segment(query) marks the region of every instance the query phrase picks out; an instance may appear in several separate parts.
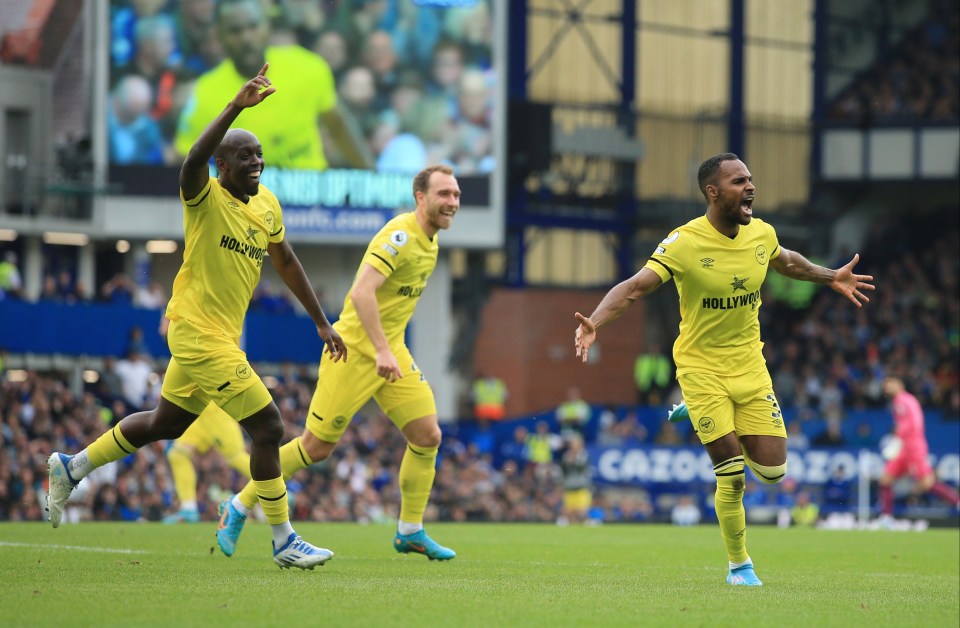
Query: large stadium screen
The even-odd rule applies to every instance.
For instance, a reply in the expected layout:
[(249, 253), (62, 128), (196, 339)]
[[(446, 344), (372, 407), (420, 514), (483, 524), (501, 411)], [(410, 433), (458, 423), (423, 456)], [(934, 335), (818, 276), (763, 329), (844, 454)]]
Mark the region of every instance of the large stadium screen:
[(289, 234), (319, 241), (355, 236), (362, 241), (398, 211), (412, 207), (411, 175), (426, 165), (445, 162), (454, 168), (463, 190), (463, 214), (445, 242), (467, 246), (499, 246), (502, 242), (502, 203), (498, 202), (502, 100), (503, 29), (500, 0), (113, 0), (110, 6), (110, 91), (106, 107), (109, 180), (120, 196), (176, 195), (176, 173), (183, 158), (202, 130), (266, 61), (270, 64), (267, 74), (278, 90), (262, 105), (243, 111), (234, 126), (254, 131), (262, 142), (266, 167), (262, 181), (280, 198)]

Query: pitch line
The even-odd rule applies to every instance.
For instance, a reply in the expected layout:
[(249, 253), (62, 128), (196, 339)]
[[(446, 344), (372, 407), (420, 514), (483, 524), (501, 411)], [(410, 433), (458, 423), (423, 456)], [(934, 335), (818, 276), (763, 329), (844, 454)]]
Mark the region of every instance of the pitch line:
[(122, 554), (145, 554), (149, 552), (142, 550), (115, 548), (107, 548), (67, 545), (28, 543), (24, 543), (0, 541), (0, 547), (14, 547), (44, 549), (85, 551), (92, 552)]

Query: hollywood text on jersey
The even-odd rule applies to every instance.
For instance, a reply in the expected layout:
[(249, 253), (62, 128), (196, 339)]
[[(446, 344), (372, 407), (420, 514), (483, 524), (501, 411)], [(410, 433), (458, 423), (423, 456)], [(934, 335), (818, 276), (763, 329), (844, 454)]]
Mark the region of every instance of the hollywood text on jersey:
[(249, 244), (240, 242), (236, 238), (226, 235), (221, 235), (220, 247), (233, 251), (254, 260), (258, 266), (262, 266), (263, 258), (266, 252), (266, 249)]
[(760, 301), (760, 289), (752, 293), (723, 297), (704, 297), (702, 300), (702, 309), (725, 310), (735, 309), (747, 306), (755, 309)]

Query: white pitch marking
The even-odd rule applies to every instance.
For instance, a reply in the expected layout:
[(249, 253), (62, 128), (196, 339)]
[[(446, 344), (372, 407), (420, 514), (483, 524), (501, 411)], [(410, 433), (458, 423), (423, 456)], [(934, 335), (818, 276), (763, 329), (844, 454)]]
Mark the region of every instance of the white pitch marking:
[(106, 548), (66, 545), (41, 544), (31, 543), (21, 543), (0, 541), (0, 547), (19, 547), (43, 549), (72, 550), (106, 553), (127, 554), (145, 554), (149, 552), (142, 550), (127, 549), (117, 548)]

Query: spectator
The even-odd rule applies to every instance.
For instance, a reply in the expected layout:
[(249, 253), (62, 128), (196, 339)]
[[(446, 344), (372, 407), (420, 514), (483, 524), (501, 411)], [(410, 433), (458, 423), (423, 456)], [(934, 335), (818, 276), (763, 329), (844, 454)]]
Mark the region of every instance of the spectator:
[(13, 251), (5, 251), (3, 261), (0, 261), (0, 300), (7, 298), (13, 298), (18, 299), (23, 298), (23, 290), (21, 277), (17, 263), (18, 261), (17, 254)]
[(589, 404), (582, 399), (580, 389), (576, 387), (571, 387), (567, 389), (566, 400), (559, 405), (556, 411), (556, 417), (560, 427), (561, 434), (565, 439), (574, 434), (578, 434), (582, 437), (585, 429), (592, 416), (592, 410)]
[(562, 515), (557, 524), (580, 524), (585, 522), (592, 502), (592, 491), (591, 470), (583, 439), (579, 436), (574, 436), (568, 440), (567, 447), (560, 460), (564, 491)]
[(676, 503), (671, 510), (671, 521), (674, 525), (681, 526), (694, 526), (700, 523), (702, 515), (700, 510), (697, 506), (694, 499), (691, 495), (681, 495)]
[(819, 447), (842, 447), (847, 444), (842, 432), (840, 420), (836, 419), (829, 419), (826, 423), (824, 430), (811, 441), (813, 445)]
[(796, 502), (791, 510), (791, 520), (793, 525), (807, 527), (815, 527), (819, 519), (819, 507), (811, 501), (810, 494), (806, 491), (801, 491), (797, 493)]
[(118, 273), (104, 284), (101, 289), (101, 294), (104, 300), (114, 304), (131, 305), (136, 290), (136, 286), (129, 277), (122, 273)]
[(810, 444), (809, 438), (806, 435), (802, 430), (802, 426), (800, 422), (795, 420), (788, 423), (788, 441), (790, 448), (795, 450), (804, 451), (808, 449)]
[(837, 465), (833, 473), (824, 485), (823, 494), (823, 509), (824, 514), (828, 514), (836, 512), (845, 512), (849, 510), (851, 506), (852, 481), (847, 478), (845, 465)]
[(517, 469), (522, 469), (525, 463), (528, 459), (528, 452), (527, 452), (529, 432), (523, 425), (517, 425), (513, 431), (512, 439), (501, 445), (500, 454), (504, 464), (513, 463)]
[(668, 391), (671, 384), (672, 368), (670, 360), (663, 352), (658, 343), (651, 343), (647, 351), (637, 356), (634, 366), (634, 379), (637, 390), (637, 403), (641, 405), (648, 405), (655, 406), (663, 403), (663, 395)]
[(151, 366), (144, 357), (135, 347), (128, 350), (127, 357), (116, 362), (115, 371), (120, 376), (123, 399), (134, 413), (142, 408), (150, 388), (150, 377), (153, 371)]
[(167, 296), (162, 286), (158, 281), (151, 279), (144, 284), (137, 286), (134, 299), (134, 303), (137, 307), (149, 309), (160, 309), (164, 308), (167, 302)]
[(475, 420), (498, 421), (505, 417), (505, 403), (508, 396), (508, 391), (502, 379), (488, 374), (478, 373), (478, 377), (474, 381), (472, 387), (472, 397)]

